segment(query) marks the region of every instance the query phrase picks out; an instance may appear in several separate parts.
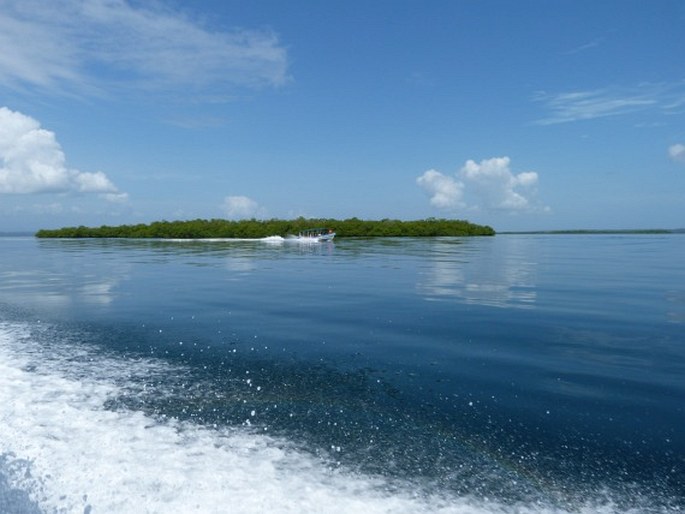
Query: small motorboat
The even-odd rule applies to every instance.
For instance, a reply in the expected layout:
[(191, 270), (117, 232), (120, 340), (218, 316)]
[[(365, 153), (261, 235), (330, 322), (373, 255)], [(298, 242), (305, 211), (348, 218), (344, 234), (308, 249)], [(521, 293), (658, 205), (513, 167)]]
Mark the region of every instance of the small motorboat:
[(303, 241), (322, 242), (331, 240), (335, 237), (336, 233), (332, 229), (326, 228), (313, 228), (299, 232), (296, 238)]

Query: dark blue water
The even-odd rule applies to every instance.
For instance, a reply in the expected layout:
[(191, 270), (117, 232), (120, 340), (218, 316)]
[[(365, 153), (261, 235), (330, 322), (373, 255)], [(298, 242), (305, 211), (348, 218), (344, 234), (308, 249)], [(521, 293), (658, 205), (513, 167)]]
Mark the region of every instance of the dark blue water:
[(683, 512), (685, 498), (685, 237), (676, 235), (510, 236), (489, 238), (345, 239), (323, 244), (304, 244), (281, 240), (188, 242), (0, 238), (0, 512), (475, 512)]

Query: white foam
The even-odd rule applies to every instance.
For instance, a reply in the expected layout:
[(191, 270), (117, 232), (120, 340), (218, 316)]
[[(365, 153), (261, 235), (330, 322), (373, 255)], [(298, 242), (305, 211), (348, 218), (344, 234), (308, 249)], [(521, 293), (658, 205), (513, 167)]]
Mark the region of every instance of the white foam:
[(276, 243), (276, 244), (281, 243), (285, 240), (282, 236), (274, 235), (260, 238), (167, 238), (159, 239), (159, 241), (168, 242), (184, 243), (201, 242), (253, 242)]
[(10, 466), (10, 485), (25, 490), (45, 512), (84, 513), (257, 513), (383, 513), (420, 512), (465, 513), (543, 512), (548, 510), (537, 505), (512, 507), (465, 498), (421, 497), (409, 488), (398, 494), (384, 479), (335, 470), (311, 455), (298, 451), (288, 441), (239, 429), (216, 430), (173, 420), (159, 422), (139, 412), (126, 410), (114, 412), (104, 408), (106, 400), (124, 391), (118, 384), (129, 377), (161, 372), (178, 372), (162, 361), (113, 359), (87, 350), (82, 346), (61, 346), (62, 350), (37, 343), (28, 327), (0, 322), (0, 455), (9, 455), (15, 466)]
[(286, 239), (281, 236), (267, 236), (269, 237), (262, 238), (262, 241), (269, 243), (282, 243)]

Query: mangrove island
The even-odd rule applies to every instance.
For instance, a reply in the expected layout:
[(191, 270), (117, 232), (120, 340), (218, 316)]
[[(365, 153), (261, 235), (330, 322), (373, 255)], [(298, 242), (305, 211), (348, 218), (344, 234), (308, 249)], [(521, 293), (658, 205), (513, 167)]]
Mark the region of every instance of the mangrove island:
[(325, 226), (334, 229), (337, 237), (424, 237), (447, 236), (491, 236), (496, 233), (491, 227), (475, 224), (462, 220), (428, 218), (423, 220), (405, 221), (391, 219), (373, 220), (363, 220), (353, 217), (345, 220), (300, 217), (293, 220), (282, 220), (278, 219), (260, 220), (254, 219), (234, 221), (222, 219), (177, 221), (159, 221), (148, 224), (90, 227), (81, 226), (39, 230), (35, 235), (39, 238), (136, 238), (181, 239), (248, 238), (261, 238), (271, 236), (286, 236), (314, 227)]

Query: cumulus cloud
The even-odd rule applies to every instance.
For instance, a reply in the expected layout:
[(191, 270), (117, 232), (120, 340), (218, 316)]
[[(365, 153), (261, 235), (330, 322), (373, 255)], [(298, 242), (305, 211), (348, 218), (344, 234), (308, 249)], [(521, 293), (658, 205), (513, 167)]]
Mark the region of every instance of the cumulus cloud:
[(157, 2), (129, 2), (124, 0), (91, 1), (75, 0), (3, 0), (0, 12), (0, 84), (17, 88), (29, 86), (54, 91), (64, 90), (89, 91), (107, 90), (113, 87), (132, 86), (157, 91), (181, 87), (186, 93), (189, 89), (208, 95), (218, 94), (235, 85), (254, 87), (277, 85), (287, 82), (287, 54), (272, 31), (216, 28)]
[(669, 147), (668, 152), (671, 159), (677, 162), (681, 163), (685, 163), (685, 145), (679, 143), (673, 145)]
[(244, 219), (263, 216), (264, 211), (257, 202), (246, 196), (227, 196), (222, 204), (222, 208), (225, 213), (227, 218), (232, 219)]
[[(510, 157), (497, 157), (483, 160), (479, 163), (472, 160), (467, 161), (455, 177), (445, 175), (435, 170), (429, 170), (417, 179), (417, 183), (430, 197), (430, 204), (442, 210), (452, 210), (458, 208), (478, 208), (514, 212), (535, 210), (540, 207), (533, 201), (536, 192), (535, 188), (538, 182), (538, 174), (532, 170), (515, 174), (510, 170)], [(467, 203), (467, 197), (473, 200)]]
[(500, 157), (483, 160), (479, 163), (469, 159), (458, 173), (461, 178), (480, 198), (486, 209), (509, 210), (525, 210), (530, 208), (529, 194), (538, 181), (538, 176), (536, 172), (530, 171), (514, 175), (510, 169), (510, 157)]
[(417, 178), (417, 183), (430, 197), (430, 204), (440, 209), (449, 209), (462, 206), (463, 184), (451, 177), (445, 175), (435, 170), (431, 169), (426, 171), (423, 175)]
[(12, 111), (5, 107), (0, 107), (0, 194), (25, 194), (54, 192), (59, 193), (69, 192), (82, 193), (96, 193), (111, 201), (125, 201), (128, 194), (120, 192), (103, 172), (84, 172), (67, 168), (65, 156), (53, 132), (42, 128), (37, 120), (18, 112)]

